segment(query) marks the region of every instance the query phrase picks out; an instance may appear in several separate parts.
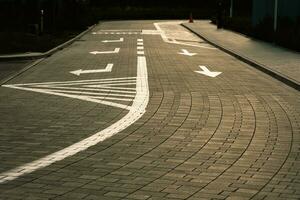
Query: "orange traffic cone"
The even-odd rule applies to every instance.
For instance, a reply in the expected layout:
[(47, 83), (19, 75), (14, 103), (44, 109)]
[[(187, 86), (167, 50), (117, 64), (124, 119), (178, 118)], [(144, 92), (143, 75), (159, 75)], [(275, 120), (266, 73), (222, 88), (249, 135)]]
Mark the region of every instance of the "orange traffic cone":
[(191, 12), (189, 18), (189, 23), (193, 23), (193, 17)]

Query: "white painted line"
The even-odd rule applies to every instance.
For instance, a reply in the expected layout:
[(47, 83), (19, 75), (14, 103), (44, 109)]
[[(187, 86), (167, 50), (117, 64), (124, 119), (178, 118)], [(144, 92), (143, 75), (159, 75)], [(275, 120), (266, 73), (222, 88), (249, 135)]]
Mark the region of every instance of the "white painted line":
[[(135, 80), (133, 81), (123, 81), (108, 83), (105, 82), (103, 83), (94, 82), (96, 83), (81, 83), (83, 84), (77, 83), (71, 84), (65, 83), (67, 84), (53, 85), (37, 85), (32, 87), (39, 88), (50, 88), (50, 87), (52, 88), (58, 86), (72, 86), (72, 87), (76, 85), (78, 85), (84, 87), (89, 87), (90, 84), (96, 84), (100, 84), (99, 87), (108, 86), (129, 85), (134, 85), (136, 81)], [(96, 85), (92, 85), (94, 86)]]
[(190, 56), (193, 56), (197, 54), (198, 53), (191, 53), (187, 50), (186, 49), (182, 49), (181, 48), (182, 52), (178, 52), (178, 54)]
[(137, 39), (138, 42), (143, 42), (143, 39)]
[(140, 55), (144, 55), (144, 51), (137, 51), (137, 54)]
[[(131, 90), (127, 88), (120, 90), (120, 89), (115, 87), (111, 87), (108, 89), (104, 88), (108, 86), (102, 85), (87, 85), (89, 86), (77, 87), (67, 87), (53, 86), (50, 88), (57, 89), (64, 89), (71, 90), (88, 91), (98, 91), (109, 92), (109, 93), (113, 92), (120, 93), (134, 94), (137, 92), (133, 91), (128, 91), (125, 89)], [(135, 89), (134, 87), (133, 89)]]
[(111, 32), (122, 32), (127, 31), (125, 32), (132, 31), (130, 32), (135, 31), (139, 31), (139, 29), (104, 29), (102, 30), (97, 31), (100, 32), (106, 31)]
[(104, 84), (105, 86), (109, 86), (116, 85), (114, 86), (119, 85), (133, 85), (136, 83), (111, 83), (109, 84)]
[(126, 29), (122, 30), (101, 30), (96, 32), (92, 32), (93, 35), (100, 34), (138, 34), (142, 32), (141, 30), (133, 29)]
[(137, 45), (144, 45), (144, 43), (142, 42), (137, 42)]
[(140, 34), (151, 35), (159, 35), (162, 33), (158, 30), (142, 30), (142, 33)]
[[(128, 105), (117, 104), (109, 102), (97, 101), (95, 102), (95, 99), (85, 98), (82, 96), (77, 94), (82, 94), (89, 89), (93, 88), (87, 88), (89, 85), (93, 87), (97, 86), (99, 88), (104, 89), (102, 88), (113, 90), (124, 90), (124, 92), (121, 92), (122, 95), (128, 93), (127, 91), (129, 91), (133, 89), (131, 86), (135, 86), (136, 82), (136, 77), (133, 81), (131, 77), (129, 78), (115, 78), (115, 82), (113, 79), (104, 79), (90, 80), (74, 81), (56, 82), (25, 84), (4, 85), (4, 87), (9, 87), (24, 90), (37, 92), (56, 95), (66, 97), (78, 99), (98, 103), (99, 103), (125, 109), (129, 109)], [(74, 90), (80, 92), (76, 94), (70, 94)], [(107, 95), (107, 93), (98, 93), (96, 94)], [(120, 86), (127, 86), (125, 87), (118, 87)], [(130, 87), (127, 87), (128, 84)], [(110, 91), (107, 92), (110, 93)]]
[(107, 72), (111, 72), (113, 67), (113, 64), (110, 63), (109, 65), (108, 63), (105, 69), (90, 70), (86, 70), (78, 69), (80, 70), (71, 71), (69, 72), (75, 75), (80, 76), (82, 74), (97, 73)]
[(115, 48), (114, 51), (93, 51), (89, 53), (91, 54), (95, 54), (93, 55), (100, 54), (106, 54), (119, 53), (120, 49), (121, 48)]
[[(156, 22), (158, 23), (154, 23), (154, 25), (157, 30), (160, 34), (164, 42), (169, 43), (181, 45), (191, 46), (196, 47), (215, 50), (217, 49), (213, 47), (211, 47), (195, 44), (191, 44), (182, 42), (179, 42), (172, 38), (168, 38), (166, 35), (165, 31), (162, 29), (161, 29), (160, 25), (176, 23), (178, 24), (178, 22)], [(182, 21), (183, 22), (179, 22), (179, 24), (184, 22)]]
[(143, 50), (145, 48), (142, 46), (137, 46), (137, 50)]
[[(136, 88), (128, 88), (130, 87), (126, 88), (124, 87), (120, 87), (112, 86), (114, 87), (108, 86), (100, 86), (98, 85), (94, 86), (90, 85), (92, 86), (84, 86), (86, 87), (97, 88), (112, 89), (118, 89), (123, 90), (123, 92), (128, 90), (128, 91), (132, 90), (130, 91), (135, 91), (135, 89)], [(133, 92), (135, 93), (137, 92)]]
[(102, 96), (103, 97), (99, 96), (92, 96), (84, 95), (85, 97), (90, 98), (104, 100), (109, 100), (124, 101), (130, 102), (134, 99), (132, 98), (118, 98), (114, 97)]
[(14, 86), (30, 86), (39, 85), (37, 86), (45, 85), (60, 84), (64, 85), (67, 84), (79, 83), (82, 84), (88, 84), (92, 82), (101, 83), (113, 82), (126, 81), (130, 81), (136, 80), (136, 77), (124, 77), (120, 78), (115, 78), (99, 79), (87, 80), (71, 81), (67, 81), (53, 82), (35, 83), (18, 84), (14, 84)]
[[(44, 157), (29, 163), (20, 166), (0, 174), (0, 183), (4, 183), (16, 179), (21, 176), (31, 173), (37, 170), (48, 166), (54, 163), (76, 154), (89, 148), (122, 131), (131, 125), (143, 116), (146, 111), (146, 109), (149, 99), (149, 94), (148, 79), (146, 59), (144, 56), (138, 56), (137, 61), (136, 95), (131, 106), (127, 106), (123, 105), (122, 108), (128, 109), (129, 111), (123, 118), (101, 131), (98, 132), (93, 135), (70, 146)], [(74, 98), (74, 95), (70, 95), (58, 93), (42, 90), (23, 87), (19, 87), (14, 85), (3, 85), (6, 87), (24, 90), (56, 95)], [(86, 97), (82, 97), (77, 94), (77, 99), (85, 100), (89, 98), (91, 102), (99, 103), (98, 102), (113, 104), (113, 102), (109, 102)]]
[(48, 91), (59, 93), (73, 94), (86, 95), (90, 95), (107, 96), (114, 96), (129, 97), (133, 97), (136, 95), (122, 94), (117, 94), (109, 93), (93, 92), (88, 92), (80, 90), (80, 91), (65, 90), (61, 90), (51, 89)]
[(104, 40), (101, 42), (106, 43), (120, 42), (123, 42), (124, 40), (124, 38), (120, 38), (119, 40)]
[(221, 74), (223, 72), (213, 72), (206, 68), (208, 67), (204, 66), (200, 66), (202, 65), (198, 66), (203, 70), (201, 71), (196, 71), (194, 72), (198, 73), (211, 77), (215, 77)]
[[(81, 100), (86, 101), (92, 102), (105, 105), (111, 106), (124, 109), (130, 110), (130, 106), (125, 105), (112, 102), (107, 101), (97, 100), (92, 98), (88, 98), (84, 96), (78, 95), (67, 94), (59, 92), (54, 92), (50, 90), (33, 88), (22, 87), (11, 85), (1, 85), (4, 87), (23, 90), (28, 91), (36, 92), (53, 95), (65, 97), (77, 99)], [(1, 179), (0, 182), (1, 184)]]
[(194, 44), (196, 45), (192, 44), (184, 43), (183, 42), (179, 42), (175, 40), (176, 41), (170, 42), (170, 43), (182, 45), (190, 46), (202, 48), (214, 50), (216, 50), (216, 48), (212, 47), (211, 47), (200, 45)]
[(88, 85), (93, 84), (105, 85), (109, 84), (118, 83), (135, 83), (136, 79), (120, 80), (110, 80), (104, 81), (100, 79), (95, 79), (97, 80), (84, 80), (80, 82), (73, 82), (69, 81), (63, 82), (59, 82), (58, 84), (54, 84), (48, 83), (50, 84), (44, 83), (34, 85), (36, 84), (32, 84), (28, 86), (44, 87), (61, 86), (67, 86), (67, 85), (71, 86), (78, 85), (88, 87)]

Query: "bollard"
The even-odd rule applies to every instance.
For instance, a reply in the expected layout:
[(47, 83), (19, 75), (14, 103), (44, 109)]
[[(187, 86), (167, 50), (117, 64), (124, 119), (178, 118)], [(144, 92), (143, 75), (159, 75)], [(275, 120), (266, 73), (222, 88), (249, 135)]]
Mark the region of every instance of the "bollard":
[(193, 17), (191, 12), (189, 18), (189, 23), (193, 23)]

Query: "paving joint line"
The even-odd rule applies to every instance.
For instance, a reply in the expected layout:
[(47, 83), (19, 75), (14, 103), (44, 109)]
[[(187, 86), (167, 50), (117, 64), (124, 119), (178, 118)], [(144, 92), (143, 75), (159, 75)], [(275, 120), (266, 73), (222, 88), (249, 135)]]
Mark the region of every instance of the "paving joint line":
[[(173, 132), (170, 136), (165, 139), (154, 148), (150, 150), (149, 150), (142, 155), (136, 158), (134, 161), (137, 160), (143, 156), (153, 151), (160, 145), (164, 143), (179, 130), (184, 123), (188, 117), (191, 110), (192, 104), (192, 97), (191, 93), (189, 93), (191, 100), (188, 114), (186, 115), (184, 120)], [(155, 181), (169, 173), (171, 171), (175, 169), (177, 169), (175, 168), (181, 165), (181, 164), (176, 165), (176, 166), (169, 170), (167, 170), (167, 172), (160, 176), (156, 178), (155, 178), (148, 183), (144, 185), (143, 185), (137, 189), (125, 196), (127, 197), (142, 189), (146, 187), (152, 183), (156, 182)], [(180, 103), (179, 103), (178, 108), (180, 107)], [(173, 108), (174, 104), (174, 102), (172, 106)], [(177, 114), (175, 113), (173, 116), (174, 116)], [(168, 120), (171, 121), (171, 120), (172, 119)], [(133, 162), (132, 160), (131, 163)], [(121, 166), (120, 169), (122, 168)], [(180, 102), (180, 100), (178, 101)], [(174, 96), (175, 98), (175, 95)]]
[[(143, 188), (147, 187), (147, 186), (166, 175), (173, 170), (174, 170), (183, 164), (185, 163), (183, 162), (176, 165), (176, 166), (171, 169), (167, 170), (168, 171), (153, 180), (149, 183), (142, 186), (138, 189), (127, 195), (128, 196), (129, 196), (142, 189)], [(188, 158), (184, 160), (186, 161), (193, 157), (194, 156), (199, 152), (206, 146), (217, 131), (219, 126), (220, 126), (222, 120), (220, 119), (217, 127), (213, 133), (205, 143), (195, 152)], [(222, 107), (221, 112), (221, 117), (223, 114), (223, 109), (221, 100), (219, 99), (221, 107)], [(185, 123), (183, 122), (174, 132), (172, 135), (174, 135), (179, 128)], [(190, 92), (191, 102), (192, 104), (192, 96)], [(161, 144), (170, 138), (169, 136), (168, 138), (161, 143)], [(186, 120), (188, 118), (189, 114), (188, 114), (185, 119)], [(192, 105), (191, 103), (190, 110), (188, 111), (191, 111)], [(209, 102), (209, 106), (210, 105), (210, 101), (207, 102)], [(148, 153), (152, 151), (151, 149)], [(204, 100), (203, 98), (203, 102), (204, 104)], [(194, 195), (193, 193), (190, 197), (193, 195)], [(139, 158), (142, 157), (141, 155)], [(209, 100), (209, 98), (207, 99)], [(209, 118), (209, 115), (208, 116)]]
[(188, 197), (189, 198), (196, 194), (197, 193), (202, 191), (206, 187), (210, 184), (212, 183), (224, 174), (232, 167), (233, 167), (235, 163), (239, 161), (240, 157), (241, 159), (242, 157), (249, 147), (254, 137), (256, 129), (256, 116), (254, 108), (252, 104), (249, 99), (245, 96), (245, 97), (247, 100), (252, 109), (255, 121), (254, 131), (253, 132), (251, 138), (246, 147), (237, 158), (235, 161), (234, 161), (225, 169), (218, 175), (209, 182), (202, 187), (202, 188), (198, 190)]
[(286, 156), (286, 157), (283, 162), (279, 168), (266, 183), (267, 184), (265, 184), (260, 188), (258, 192), (253, 195), (250, 199), (252, 199), (254, 198), (267, 186), (279, 172), (283, 167), (287, 161), (290, 156), (290, 155), (292, 151), (292, 147), (294, 143), (293, 144), (294, 133), (293, 128), (290, 117), (289, 118), (288, 114), (281, 104), (278, 100), (277, 98), (273, 97), (272, 97), (280, 107), (285, 114), (288, 120), (291, 127), (291, 137), (289, 150), (287, 155)]

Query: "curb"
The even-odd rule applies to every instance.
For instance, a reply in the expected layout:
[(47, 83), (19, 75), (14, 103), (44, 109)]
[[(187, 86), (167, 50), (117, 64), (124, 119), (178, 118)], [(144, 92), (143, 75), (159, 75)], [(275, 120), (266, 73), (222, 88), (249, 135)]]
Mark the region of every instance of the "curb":
[(251, 59), (225, 47), (210, 40), (204, 36), (196, 32), (184, 24), (181, 24), (182, 26), (201, 38), (210, 44), (216, 47), (230, 55), (235, 57), (240, 60), (248, 64), (265, 73), (278, 80), (295, 89), (299, 91), (300, 91), (300, 86), (298, 82), (278, 72), (271, 69), (270, 68)]
[(73, 42), (81, 37), (95, 27), (98, 24), (94, 24), (86, 30), (81, 33), (75, 37), (56, 47), (44, 53), (42, 53), (32, 56), (25, 56), (11, 57), (13, 56), (1, 57), (0, 55), (0, 61), (18, 60), (22, 59), (23, 60), (28, 59), (26, 60), (33, 59), (39, 59), (31, 63), (22, 69), (14, 73), (7, 78), (0, 80), (0, 86), (3, 85), (9, 81), (23, 73), (36, 65), (43, 61), (45, 57), (51, 56), (51, 55), (60, 50), (73, 43)]
[(7, 76), (9, 77), (2, 80), (0, 80), (0, 86), (4, 85), (5, 84), (9, 81), (23, 73), (28, 70), (32, 67), (38, 64), (44, 60), (45, 59), (41, 58), (37, 60), (32, 63), (31, 63), (25, 67), (9, 76)]
[(0, 61), (6, 61), (19, 60), (23, 60), (38, 59), (50, 56), (56, 52), (60, 50), (61, 50), (67, 46), (68, 46), (74, 42), (76, 40), (77, 40), (92, 29), (98, 24), (95, 24), (91, 26), (86, 30), (82, 32), (73, 38), (58, 46), (53, 48), (46, 52), (42, 53), (34, 53), (31, 55), (0, 55)]

